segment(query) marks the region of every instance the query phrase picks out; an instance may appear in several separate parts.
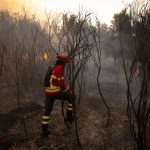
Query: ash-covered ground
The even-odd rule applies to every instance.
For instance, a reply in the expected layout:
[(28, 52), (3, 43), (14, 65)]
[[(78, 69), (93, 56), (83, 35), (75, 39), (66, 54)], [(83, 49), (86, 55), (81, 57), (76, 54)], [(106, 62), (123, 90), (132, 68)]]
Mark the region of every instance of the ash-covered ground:
[[(106, 126), (107, 120), (107, 110), (101, 99), (98, 92), (94, 90), (90, 92), (81, 99), (80, 105), (77, 105), (77, 119), (79, 136), (81, 147), (77, 146), (77, 141), (75, 129), (75, 123), (70, 124), (69, 130), (64, 123), (62, 115), (61, 105), (61, 101), (56, 101), (54, 105), (53, 111), (51, 115), (52, 118), (49, 124), (49, 129), (52, 133), (47, 139), (40, 138), (41, 132), (41, 117), (43, 113), (44, 105), (44, 99), (37, 97), (36, 100), (28, 99), (24, 98), (21, 102), (21, 109), (15, 108), (15, 104), (6, 102), (6, 104), (3, 103), (0, 116), (0, 150), (52, 150), (72, 150), (76, 149), (91, 150), (132, 150), (136, 149), (136, 144), (131, 135), (130, 132), (126, 110), (126, 103), (125, 88), (118, 85), (112, 84), (104, 84), (102, 87), (102, 92), (105, 99), (110, 109), (110, 119), (109, 124), (110, 125)], [(4, 108), (8, 107), (7, 113)]]

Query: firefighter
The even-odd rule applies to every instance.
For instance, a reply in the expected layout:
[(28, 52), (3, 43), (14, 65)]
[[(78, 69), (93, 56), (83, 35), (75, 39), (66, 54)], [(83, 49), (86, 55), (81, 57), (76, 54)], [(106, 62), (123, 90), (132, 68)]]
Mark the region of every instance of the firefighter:
[(75, 101), (75, 96), (72, 94), (71, 94), (70, 90), (66, 84), (65, 85), (64, 76), (64, 69), (66, 64), (69, 60), (69, 57), (63, 53), (59, 53), (57, 56), (57, 58), (56, 63), (50, 68), (52, 69), (51, 74), (48, 81), (49, 83), (49, 85), (47, 87), (45, 84), (45, 92), (46, 96), (45, 109), (44, 115), (42, 117), (42, 136), (46, 137), (48, 136), (50, 132), (48, 130), (48, 126), (50, 119), (50, 115), (52, 111), (53, 107), (53, 105), (56, 99), (61, 100), (66, 100), (68, 101), (66, 115), (66, 120), (68, 121), (72, 121), (73, 119), (73, 109), (72, 100)]

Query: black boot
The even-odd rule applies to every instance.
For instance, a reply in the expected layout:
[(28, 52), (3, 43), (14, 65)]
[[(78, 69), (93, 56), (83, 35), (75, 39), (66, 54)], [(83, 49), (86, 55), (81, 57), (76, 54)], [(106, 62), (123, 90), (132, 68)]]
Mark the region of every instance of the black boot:
[(70, 122), (74, 121), (74, 119), (73, 112), (69, 110), (67, 110), (66, 113), (66, 121), (70, 121)]
[(50, 134), (48, 130), (48, 124), (42, 124), (42, 135), (40, 136), (44, 137), (48, 137), (49, 133)]

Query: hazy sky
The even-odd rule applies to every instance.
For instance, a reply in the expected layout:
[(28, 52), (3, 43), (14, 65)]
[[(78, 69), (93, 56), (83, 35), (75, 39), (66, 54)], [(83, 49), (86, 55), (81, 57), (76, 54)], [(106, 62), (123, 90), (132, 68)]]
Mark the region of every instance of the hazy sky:
[(100, 21), (110, 24), (110, 20), (111, 20), (114, 14), (122, 10), (124, 6), (123, 1), (126, 3), (129, 2), (133, 1), (131, 0), (0, 0), (0, 9), (6, 9), (10, 10), (14, 12), (21, 11), (23, 8), (24, 7), (30, 10), (32, 13), (35, 12), (38, 14), (42, 14), (42, 11), (43, 13), (45, 9), (48, 11), (52, 10), (59, 11), (63, 12), (64, 11), (68, 12), (69, 11), (76, 13), (77, 13), (79, 9), (82, 9), (84, 12), (89, 11), (94, 13), (100, 20)]

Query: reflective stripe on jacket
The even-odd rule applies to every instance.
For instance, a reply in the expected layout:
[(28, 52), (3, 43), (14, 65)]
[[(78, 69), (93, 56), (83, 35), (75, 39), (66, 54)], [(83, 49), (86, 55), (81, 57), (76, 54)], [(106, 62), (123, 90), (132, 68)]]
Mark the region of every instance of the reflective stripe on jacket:
[(62, 90), (65, 90), (66, 88), (66, 86), (64, 80), (64, 69), (61, 65), (57, 65), (53, 71), (50, 79), (50, 87), (45, 87), (45, 93), (49, 95), (50, 94), (56, 94)]

